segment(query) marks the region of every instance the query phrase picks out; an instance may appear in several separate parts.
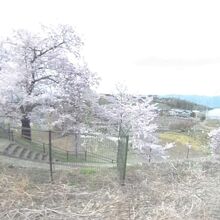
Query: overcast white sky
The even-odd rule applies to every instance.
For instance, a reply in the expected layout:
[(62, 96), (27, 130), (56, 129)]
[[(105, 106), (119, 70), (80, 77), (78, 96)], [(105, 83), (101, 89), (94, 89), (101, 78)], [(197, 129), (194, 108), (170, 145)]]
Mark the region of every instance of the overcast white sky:
[(131, 92), (146, 94), (188, 94), (211, 95), (220, 95), (220, 0), (205, 0), (129, 0), (33, 0), (0, 0), (0, 25), (2, 34), (7, 34), (10, 29), (20, 27), (33, 28), (39, 23), (48, 24), (65, 23), (72, 24), (81, 35), (85, 43), (84, 54), (85, 58), (92, 70), (96, 72), (102, 79), (98, 91), (103, 92), (113, 92), (115, 83), (122, 82), (126, 84)]

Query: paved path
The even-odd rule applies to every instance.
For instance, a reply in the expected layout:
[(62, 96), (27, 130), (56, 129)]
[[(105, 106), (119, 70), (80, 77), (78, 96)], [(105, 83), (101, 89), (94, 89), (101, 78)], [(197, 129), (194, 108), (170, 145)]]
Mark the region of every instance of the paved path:
[(0, 153), (2, 153), (5, 148), (5, 146), (6, 148), (9, 143), (10, 143), (9, 140), (1, 138), (0, 139)]

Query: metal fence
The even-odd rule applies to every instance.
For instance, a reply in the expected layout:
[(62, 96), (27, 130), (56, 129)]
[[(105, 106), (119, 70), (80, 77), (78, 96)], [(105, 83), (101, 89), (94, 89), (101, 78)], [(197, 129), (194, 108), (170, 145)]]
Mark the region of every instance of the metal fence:
[[(125, 178), (126, 163), (128, 147), (128, 137), (123, 135), (118, 137), (99, 133), (73, 133), (65, 134), (61, 131), (51, 131), (31, 128), (31, 132), (21, 132), (30, 128), (25, 128), (1, 125), (0, 128), (0, 138), (4, 138), (9, 140), (9, 144), (0, 152), (6, 156), (29, 161), (36, 162), (36, 164), (40, 164), (49, 168), (51, 181), (55, 181), (53, 175), (58, 167), (67, 168), (69, 169), (78, 167), (97, 168), (113, 168), (118, 171), (118, 178), (122, 184), (124, 184)], [(25, 136), (26, 133), (32, 136)]]
[(129, 140), (129, 136), (123, 135), (125, 134), (121, 134), (119, 135), (118, 144), (117, 161), (117, 167), (119, 179), (121, 184), (124, 185), (125, 181), (126, 172), (127, 158), (128, 146)]
[(0, 138), (10, 139), (9, 133), (10, 135), (9, 129), (6, 128), (4, 124), (0, 124)]

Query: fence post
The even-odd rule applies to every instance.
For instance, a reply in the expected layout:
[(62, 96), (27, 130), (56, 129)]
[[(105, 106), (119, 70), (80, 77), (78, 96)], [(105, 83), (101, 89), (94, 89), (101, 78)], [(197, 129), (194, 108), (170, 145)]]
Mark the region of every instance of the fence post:
[(120, 146), (121, 142), (120, 144), (121, 139), (120, 141), (121, 135), (121, 125), (119, 126), (118, 135), (118, 144), (117, 155), (117, 159), (116, 157), (117, 161), (117, 167), (119, 170), (119, 160), (120, 150)]
[(50, 170), (50, 174), (51, 182), (53, 182), (53, 175), (52, 160), (52, 147), (51, 134), (51, 130), (49, 130), (49, 160)]
[(150, 164), (151, 160), (151, 156), (152, 148), (150, 146), (149, 153), (149, 160), (148, 160)]
[(69, 151), (66, 151), (67, 161), (69, 160)]
[(126, 174), (127, 160), (128, 145), (129, 143), (129, 136), (124, 137), (126, 138), (126, 142), (124, 156), (125, 156), (124, 161), (123, 170), (123, 174), (122, 185), (125, 185), (125, 178)]
[(10, 123), (8, 126), (8, 138), (10, 142), (11, 139), (11, 134)]
[(119, 137), (118, 145), (119, 143), (118, 147), (117, 164), (117, 168), (119, 173), (119, 177), (120, 183), (122, 186), (125, 185), (126, 168), (127, 164), (127, 156), (129, 140), (129, 136), (121, 135)]
[(75, 147), (74, 151), (75, 149), (75, 156), (77, 161), (78, 156), (78, 152), (80, 147), (80, 134), (77, 132), (76, 131), (73, 135), (73, 139), (74, 143), (73, 141)]
[(187, 153), (186, 157), (188, 160), (189, 157), (190, 145), (189, 145), (187, 149)]
[(44, 155), (46, 152), (45, 147), (45, 143), (43, 143), (43, 151)]
[(11, 140), (14, 141), (14, 134), (12, 129), (11, 134)]
[(87, 159), (87, 150), (85, 150), (85, 162)]

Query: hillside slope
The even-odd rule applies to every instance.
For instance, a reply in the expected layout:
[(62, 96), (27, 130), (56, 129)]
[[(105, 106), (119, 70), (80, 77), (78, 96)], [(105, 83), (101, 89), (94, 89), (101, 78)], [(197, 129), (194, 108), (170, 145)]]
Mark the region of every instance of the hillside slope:
[(162, 163), (148, 164), (136, 167), (130, 167), (127, 171), (127, 178), (125, 186), (120, 186), (117, 182), (115, 172), (111, 169), (89, 172), (73, 169), (67, 172), (60, 172), (56, 171), (54, 174), (55, 184), (48, 183), (48, 174), (46, 170), (36, 169), (28, 169), (16, 167), (9, 167), (0, 163), (0, 202), (0, 219), (3, 220), (15, 219), (19, 220), (28, 219), (36, 219), (40, 220), (53, 219), (64, 219), (69, 220), (74, 219), (78, 220), (83, 219), (87, 220), (92, 219), (103, 220), (101, 219), (111, 220), (114, 215), (114, 219), (148, 220), (159, 219), (192, 219), (196, 220), (207, 219), (220, 219), (220, 190), (219, 186), (220, 182), (219, 177), (220, 169), (219, 162), (214, 160), (208, 160), (204, 161), (171, 161)]
[(204, 111), (208, 109), (210, 109), (210, 107), (208, 107), (205, 105), (201, 105), (190, 101), (184, 100), (178, 98), (172, 97), (164, 97), (154, 96), (154, 102), (159, 104), (158, 107), (164, 110), (175, 109), (191, 110), (195, 110)]
[(167, 95), (162, 97), (169, 98), (175, 98), (188, 101), (191, 102), (198, 103), (196, 104), (207, 106), (210, 108), (220, 108), (220, 96), (206, 96), (190, 95), (178, 95), (172, 94), (174, 95)]

